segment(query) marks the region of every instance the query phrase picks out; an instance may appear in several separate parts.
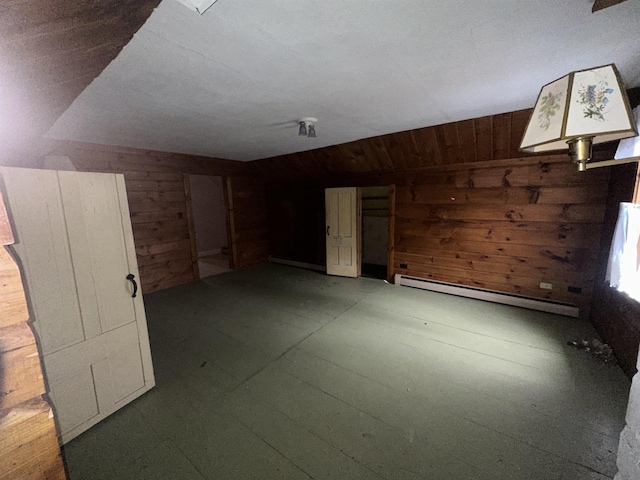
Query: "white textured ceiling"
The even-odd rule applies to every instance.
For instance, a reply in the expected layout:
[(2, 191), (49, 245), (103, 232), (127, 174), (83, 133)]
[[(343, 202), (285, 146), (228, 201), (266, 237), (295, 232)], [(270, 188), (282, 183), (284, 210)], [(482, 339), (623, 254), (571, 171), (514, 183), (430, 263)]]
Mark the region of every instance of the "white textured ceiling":
[[(49, 131), (49, 137), (201, 155), (245, 161), (327, 146), (387, 133), (531, 107), (542, 85), (571, 71), (616, 62), (627, 87), (640, 86), (640, 0), (631, 0), (592, 15), (590, 0), (218, 0), (202, 17), (175, 0), (165, 0), (119, 55), (74, 102)], [(318, 117), (317, 138), (297, 137), (296, 119), (308, 116)]]

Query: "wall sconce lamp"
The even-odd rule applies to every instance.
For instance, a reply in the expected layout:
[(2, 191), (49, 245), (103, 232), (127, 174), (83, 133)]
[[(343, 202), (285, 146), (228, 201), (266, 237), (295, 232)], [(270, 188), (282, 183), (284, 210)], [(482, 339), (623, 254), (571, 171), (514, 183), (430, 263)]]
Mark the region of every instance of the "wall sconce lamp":
[(317, 118), (311, 117), (306, 117), (298, 120), (299, 127), (298, 136), (306, 136), (310, 138), (316, 138), (315, 123), (317, 123)]
[(592, 155), (592, 145), (638, 136), (638, 131), (631, 112), (628, 99), (614, 63), (601, 67), (573, 72), (542, 87), (522, 140), (519, 150), (534, 153), (568, 149), (570, 157), (577, 165), (579, 171), (600, 167), (640, 161), (640, 157), (631, 157), (592, 163), (588, 163)]

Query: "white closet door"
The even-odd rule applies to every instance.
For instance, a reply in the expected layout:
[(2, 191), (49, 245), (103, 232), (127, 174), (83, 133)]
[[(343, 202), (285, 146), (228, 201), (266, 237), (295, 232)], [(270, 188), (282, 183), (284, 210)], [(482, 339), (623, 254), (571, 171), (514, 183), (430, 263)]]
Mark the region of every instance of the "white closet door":
[(327, 274), (341, 276), (358, 277), (360, 264), (359, 251), (359, 226), (360, 218), (358, 204), (358, 191), (354, 186), (347, 188), (325, 188), (326, 232), (326, 252)]
[(33, 312), (33, 324), (39, 336), (50, 395), (56, 410), (63, 442), (67, 442), (154, 386), (154, 380), (143, 301), (140, 295), (132, 299), (133, 285), (127, 278), (130, 273), (139, 278), (136, 260), (123, 175), (2, 168), (1, 172), (6, 186), (9, 206), (18, 237), (15, 248), (23, 267)]

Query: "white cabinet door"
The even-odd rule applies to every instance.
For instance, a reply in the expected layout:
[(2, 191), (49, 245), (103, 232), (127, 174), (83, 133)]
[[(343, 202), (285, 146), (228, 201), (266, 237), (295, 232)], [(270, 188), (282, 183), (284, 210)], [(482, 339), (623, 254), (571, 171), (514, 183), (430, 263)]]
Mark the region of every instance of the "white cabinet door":
[(359, 201), (357, 188), (325, 188), (327, 273), (331, 275), (357, 277), (360, 272), (359, 243), (360, 239), (359, 216)]
[(154, 380), (143, 301), (141, 296), (132, 297), (133, 283), (126, 278), (130, 273), (139, 278), (123, 175), (4, 168), (0, 168), (7, 193), (9, 209), (17, 235), (15, 250), (23, 267), (33, 314), (33, 324), (39, 337), (48, 389), (57, 414), (62, 441), (67, 442), (154, 386)]

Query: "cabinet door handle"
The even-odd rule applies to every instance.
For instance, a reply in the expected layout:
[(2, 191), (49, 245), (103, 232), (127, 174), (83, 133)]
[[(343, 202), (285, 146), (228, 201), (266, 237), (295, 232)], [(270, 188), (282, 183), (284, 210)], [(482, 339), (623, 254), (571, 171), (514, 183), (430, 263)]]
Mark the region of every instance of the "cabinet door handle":
[(329, 224), (326, 228), (327, 236), (331, 235), (330, 234), (330, 228)]
[(130, 274), (127, 275), (126, 279), (133, 283), (133, 295), (132, 293), (131, 297), (134, 298), (137, 296), (137, 292), (138, 288), (137, 283), (135, 280), (135, 275), (134, 275), (130, 273)]

